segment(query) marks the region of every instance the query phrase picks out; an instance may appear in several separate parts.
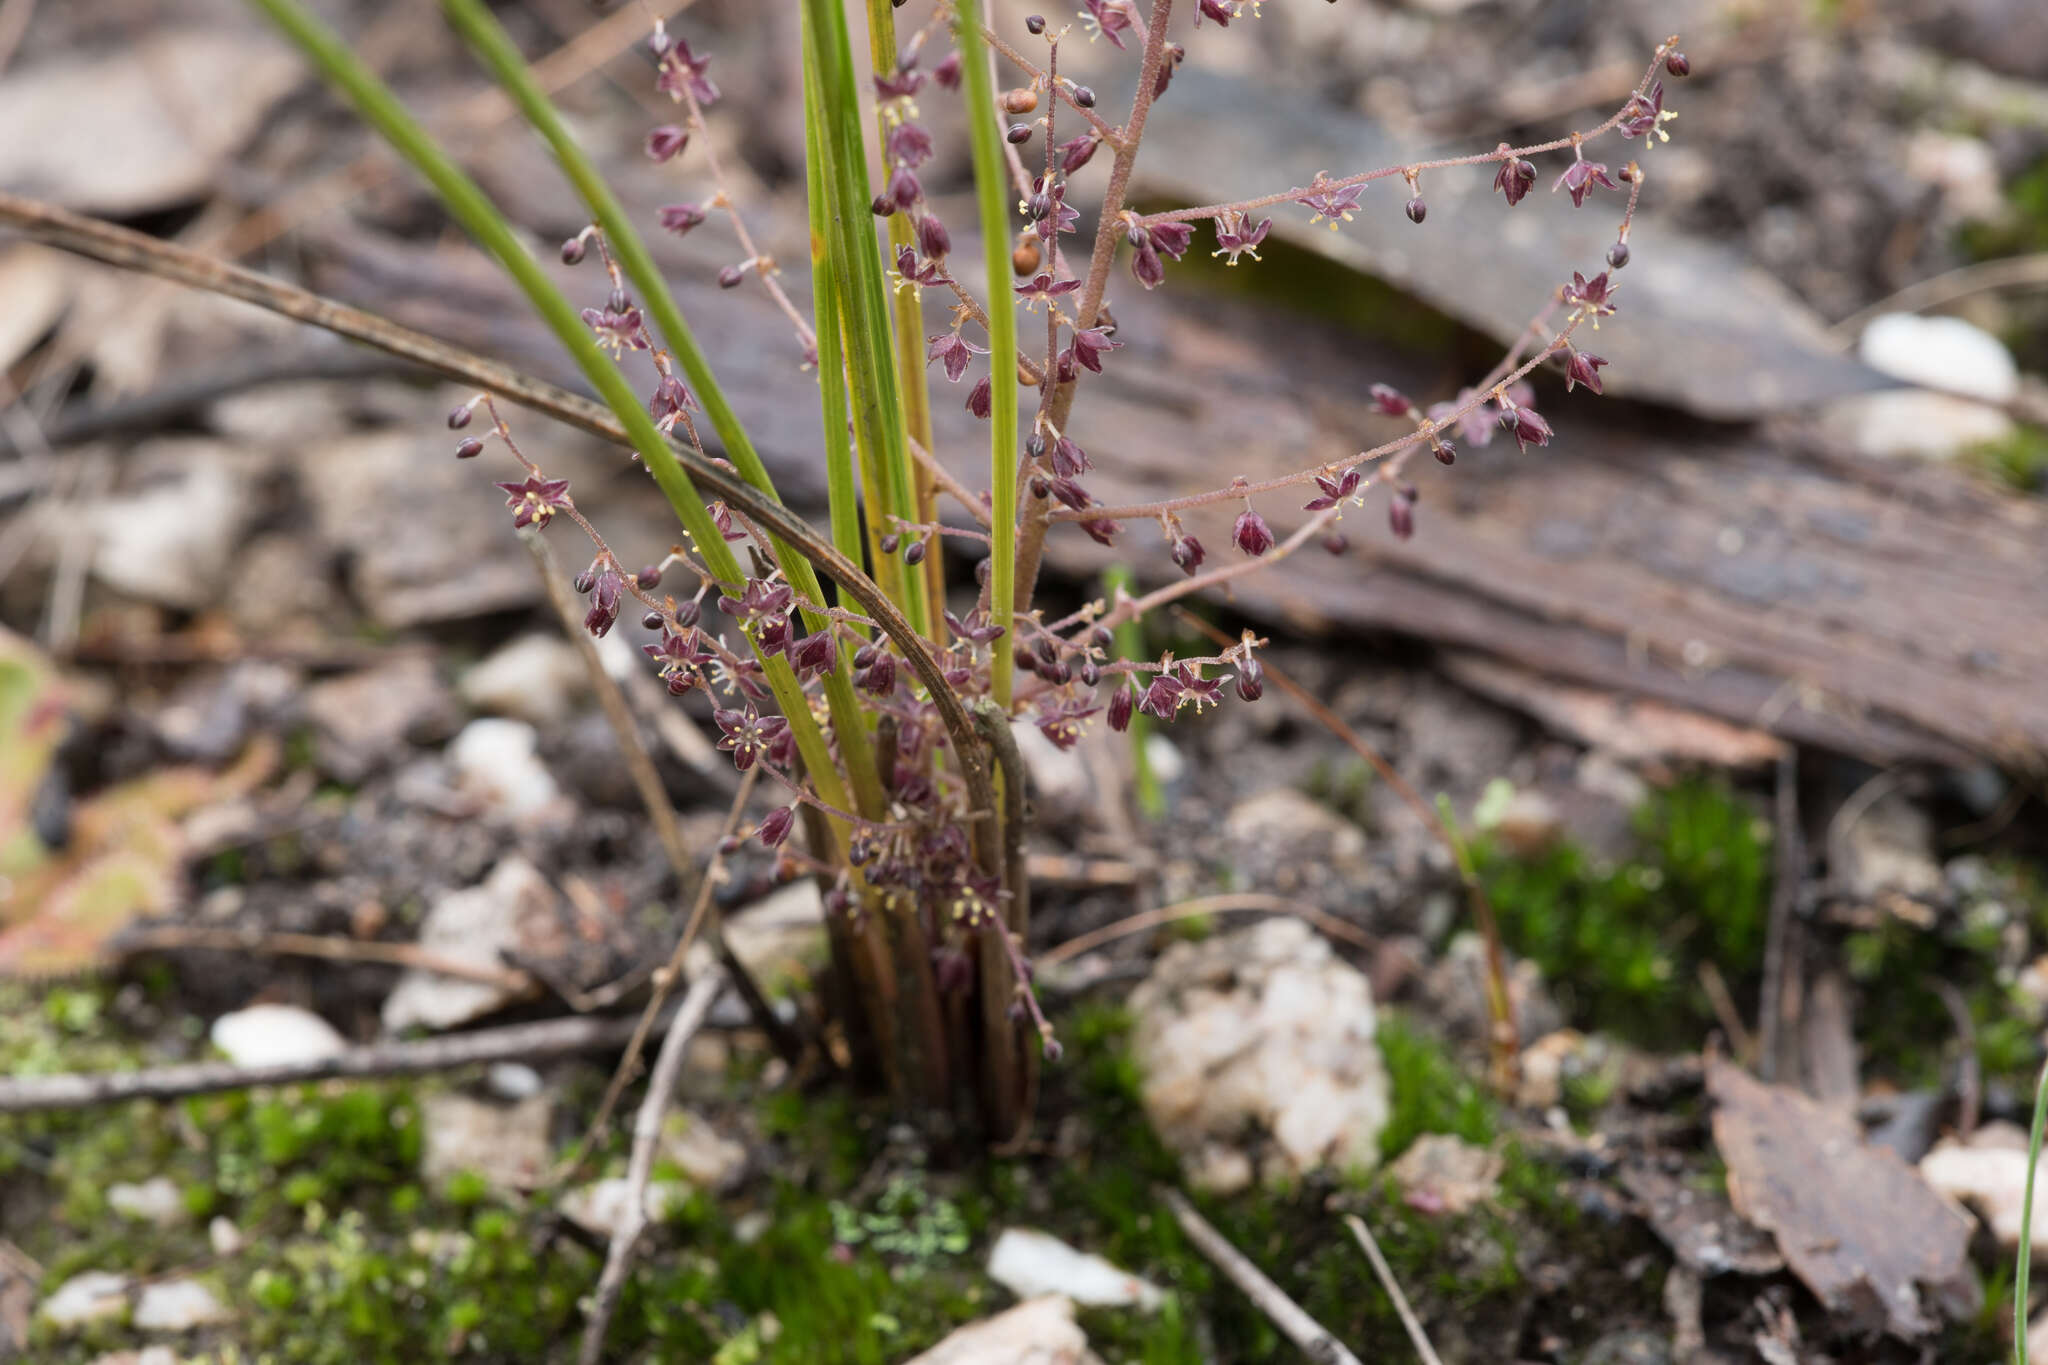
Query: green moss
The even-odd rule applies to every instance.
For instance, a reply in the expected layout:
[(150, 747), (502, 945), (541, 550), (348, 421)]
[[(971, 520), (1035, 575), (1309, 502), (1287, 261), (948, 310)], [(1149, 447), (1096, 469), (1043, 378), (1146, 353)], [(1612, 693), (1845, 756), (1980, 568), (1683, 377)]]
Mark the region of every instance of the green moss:
[(2040, 492), (2048, 487), (2048, 430), (2032, 425), (2018, 425), (2003, 439), (1978, 443), (1965, 453), (1969, 462), (2003, 484), (2021, 492)]
[(1482, 1146), (1493, 1141), (1497, 1133), (1497, 1112), (1475, 1078), (1457, 1063), (1440, 1041), (1423, 1032), (1402, 1013), (1387, 1011), (1381, 1014), (1377, 1034), (1388, 1074), (1394, 1109), (1380, 1139), (1384, 1159), (1395, 1159), (1417, 1137), (1425, 1133), (1446, 1133)]
[(2044, 158), (2014, 178), (2006, 190), (2009, 211), (2002, 220), (1994, 223), (1970, 223), (1961, 228), (1960, 240), (1963, 251), (1974, 260), (2021, 255), (2048, 250), (2048, 158)]
[(1574, 1023), (1612, 1031), (1646, 1046), (1693, 1045), (1715, 1017), (1698, 977), (1701, 964), (1711, 960), (1741, 999), (1759, 970), (1769, 902), (1770, 828), (1721, 782), (1692, 779), (1656, 796), (1637, 814), (1640, 856), (1616, 865), (1567, 843), (1531, 860), (1518, 860), (1482, 842), (1474, 852), (1509, 949), (1536, 962)]

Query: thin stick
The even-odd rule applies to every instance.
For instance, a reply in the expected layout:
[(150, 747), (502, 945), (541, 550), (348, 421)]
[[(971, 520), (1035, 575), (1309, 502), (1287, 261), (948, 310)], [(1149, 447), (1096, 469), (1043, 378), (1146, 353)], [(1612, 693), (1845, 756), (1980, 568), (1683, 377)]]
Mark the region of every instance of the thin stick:
[(1774, 806), (1774, 873), (1763, 956), (1758, 1019), (1758, 1075), (1767, 1082), (1775, 1080), (1785, 1007), (1784, 977), (1787, 942), (1805, 860), (1798, 805), (1797, 747), (1787, 745), (1778, 760)]
[(523, 996), (536, 985), (531, 975), (519, 969), (482, 965), (428, 950), (415, 943), (356, 940), (331, 936), (287, 932), (247, 935), (232, 929), (173, 924), (143, 928), (120, 937), (114, 946), (123, 950), (202, 950), (284, 956), (299, 956), (410, 968), (433, 974), (481, 982)]
[(723, 872), (723, 847), (739, 824), (761, 770), (758, 766), (749, 769), (734, 798), (698, 890), (692, 910), (666, 965), (656, 973), (654, 992), (639, 1019), (597, 1111), (579, 1144), (556, 1166), (547, 1183), (558, 1184), (576, 1170), (600, 1138), (619, 1099), (630, 1080), (659, 1009), (680, 976), (683, 960), (710, 910), (711, 898)]
[[(638, 1021), (613, 1017), (575, 1016), (416, 1040), (350, 1048), (331, 1056), (299, 1062), (247, 1067), (225, 1062), (190, 1063), (126, 1072), (86, 1073), (0, 1078), (0, 1114), (82, 1108), (139, 1099), (170, 1099), (199, 1094), (345, 1078), (355, 1079), (428, 1073), (499, 1061), (518, 1061), (602, 1051), (624, 1045), (639, 1026)], [(669, 1020), (655, 1020), (655, 1032), (669, 1027)]]
[(1161, 925), (1210, 914), (1232, 912), (1253, 912), (1297, 915), (1332, 938), (1339, 938), (1370, 951), (1382, 946), (1378, 938), (1316, 907), (1277, 896), (1258, 892), (1209, 896), (1140, 912), (1065, 941), (1033, 958), (1035, 966), (1042, 967), (1060, 963), (1107, 943)]
[(660, 1049), (644, 1099), (635, 1117), (625, 1210), (619, 1225), (615, 1227), (579, 1353), (579, 1365), (596, 1365), (601, 1358), (606, 1332), (622, 1292), (633, 1253), (648, 1223), (644, 1201), (665, 1113), (672, 1099), (689, 1041), (702, 1024), (727, 979), (722, 969), (714, 967), (693, 982)]
[(1179, 1191), (1161, 1188), (1160, 1195), (1191, 1242), (1267, 1316), (1277, 1328), (1318, 1365), (1361, 1365), (1358, 1358), (1279, 1288), (1199, 1214)]
[(1387, 1292), (1406, 1331), (1425, 1365), (1443, 1365), (1393, 1274), (1369, 1228), (1358, 1215), (1345, 1215), (1345, 1221), (1364, 1250), (1383, 1287)]

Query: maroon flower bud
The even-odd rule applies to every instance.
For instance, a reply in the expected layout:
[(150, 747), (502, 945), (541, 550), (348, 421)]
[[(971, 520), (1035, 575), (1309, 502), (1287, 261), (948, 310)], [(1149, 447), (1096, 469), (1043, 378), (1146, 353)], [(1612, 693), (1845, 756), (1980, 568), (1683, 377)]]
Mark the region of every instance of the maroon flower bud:
[(579, 595), (588, 595), (592, 590), (596, 581), (596, 570), (594, 566), (579, 572), (572, 581), (572, 586)]
[(1084, 85), (1076, 85), (1072, 92), (1072, 97), (1075, 104), (1084, 109), (1093, 108), (1096, 102), (1096, 96), (1092, 88)]
[(933, 155), (934, 145), (929, 133), (921, 124), (907, 120), (896, 125), (889, 133), (886, 145), (887, 154), (891, 160), (913, 167), (921, 165)]
[(1455, 463), (1457, 452), (1456, 447), (1453, 442), (1439, 437), (1433, 437), (1431, 441), (1432, 454), (1439, 463), (1448, 466)]
[(705, 222), (707, 215), (701, 207), (693, 204), (675, 204), (662, 207), (657, 217), (661, 227), (680, 236)]
[(1390, 499), (1388, 512), (1390, 529), (1397, 538), (1404, 541), (1412, 537), (1414, 530), (1414, 509), (1417, 498), (1413, 489), (1404, 488), (1397, 491)]
[(584, 622), (585, 628), (595, 636), (603, 638), (617, 621), (624, 583), (621, 575), (608, 564), (596, 576), (595, 583), (590, 593), (591, 605)]
[(1691, 68), (1689, 60), (1684, 52), (1675, 50), (1666, 56), (1665, 65), (1667, 72), (1676, 77), (1684, 77), (1689, 75)]
[(636, 584), (643, 590), (651, 590), (659, 585), (662, 575), (662, 568), (658, 565), (650, 565), (642, 568), (634, 575)]
[(762, 818), (756, 828), (756, 838), (766, 847), (779, 847), (788, 837), (795, 821), (795, 810), (793, 806), (778, 808)]
[(744, 271), (737, 265), (727, 265), (720, 270), (717, 277), (718, 283), (721, 288), (730, 289), (737, 287), (742, 281), (744, 277)]
[[(1536, 167), (1525, 159), (1511, 157), (1502, 161), (1496, 173), (1493, 184), (1494, 188), (1503, 193), (1510, 207), (1519, 203), (1533, 186), (1536, 178)], [(1502, 143), (1500, 149), (1505, 150), (1508, 144)]]
[(1164, 268), (1157, 251), (1148, 239), (1138, 244), (1134, 250), (1131, 267), (1134, 277), (1148, 290), (1158, 287), (1165, 279)]
[(1102, 373), (1101, 357), (1109, 351), (1121, 347), (1122, 343), (1109, 336), (1104, 329), (1099, 327), (1081, 330), (1074, 334), (1070, 349), (1077, 363), (1095, 373)]
[(1044, 32), (1046, 21), (1042, 15), (1032, 14), (1025, 19), (1025, 26), (1028, 32), (1035, 36), (1040, 35)]
[(1091, 469), (1092, 465), (1083, 448), (1067, 437), (1062, 436), (1053, 441), (1051, 462), (1054, 473), (1062, 477), (1072, 478)]
[(887, 185), (886, 193), (898, 209), (906, 211), (915, 205), (922, 197), (921, 183), (916, 173), (907, 166), (899, 166), (892, 172)]
[(799, 639), (788, 648), (792, 664), (802, 674), (830, 671), (837, 663), (837, 644), (830, 630), (825, 629)]
[(950, 91), (958, 89), (960, 84), (962, 60), (961, 56), (957, 51), (948, 55), (931, 73), (940, 86)]
[(1517, 440), (1519, 449), (1526, 451), (1529, 445), (1547, 446), (1553, 434), (1550, 424), (1532, 408), (1518, 405), (1501, 413), (1501, 423), (1511, 429)]
[(701, 604), (694, 598), (681, 604), (675, 611), (676, 621), (679, 627), (686, 628), (693, 626), (701, 619), (702, 611)]
[(920, 565), (926, 557), (927, 551), (926, 542), (920, 539), (911, 542), (904, 550), (903, 558), (905, 563), (912, 566)]
[(656, 611), (649, 611), (644, 613), (641, 621), (642, 627), (650, 631), (663, 629), (665, 622), (662, 614)]
[(1321, 538), (1322, 548), (1332, 556), (1340, 556), (1348, 550), (1348, 538), (1340, 532), (1332, 532)]
[(878, 544), (882, 553), (894, 555), (898, 551), (900, 544), (900, 537), (893, 533), (887, 533), (880, 537)]
[(887, 194), (880, 194), (873, 198), (870, 206), (871, 212), (875, 217), (886, 218), (892, 216), (896, 211), (896, 207), (892, 199)]
[(992, 408), (992, 386), (989, 377), (983, 377), (971, 389), (965, 405), (968, 411), (974, 416), (985, 420), (989, 418)]
[(689, 139), (689, 130), (677, 125), (661, 125), (651, 130), (647, 135), (645, 142), (646, 155), (658, 162), (666, 162), (682, 152), (687, 146)]
[(481, 439), (473, 436), (462, 439), (455, 449), (455, 456), (459, 459), (468, 459), (473, 458), (480, 454), (483, 449), (483, 443)]
[(467, 427), (472, 419), (472, 409), (470, 405), (464, 404), (451, 411), (447, 419), (447, 424), (450, 429), (461, 429)]
[(1603, 392), (1602, 383), (1598, 373), (1599, 368), (1609, 363), (1602, 357), (1572, 350), (1568, 360), (1566, 374), (1568, 393), (1577, 385), (1584, 385), (1597, 395)]
[(1113, 546), (1117, 535), (1124, 529), (1123, 523), (1112, 519), (1096, 518), (1076, 523), (1077, 527), (1100, 545)]
[(1099, 144), (1097, 137), (1092, 132), (1073, 138), (1059, 146), (1060, 163), (1063, 173), (1070, 175), (1084, 166), (1091, 160)]
[(1269, 527), (1260, 514), (1249, 508), (1238, 516), (1233, 527), (1233, 542), (1240, 551), (1248, 556), (1259, 557), (1271, 549), (1275, 542)]
[(1626, 266), (1631, 258), (1630, 250), (1626, 242), (1618, 241), (1609, 249), (1605, 259), (1610, 267), (1617, 270)]
[(1013, 145), (1021, 145), (1028, 142), (1032, 135), (1032, 130), (1029, 124), (1018, 123), (1010, 125), (1006, 131), (1006, 140)]
[(1405, 205), (1405, 212), (1412, 223), (1421, 224), (1426, 218), (1427, 209), (1424, 200), (1418, 195), (1408, 200)]
[(950, 236), (943, 223), (933, 215), (927, 214), (918, 218), (916, 229), (919, 249), (927, 258), (940, 259), (948, 255), (951, 249)]
[(1051, 481), (1050, 490), (1053, 496), (1063, 504), (1075, 510), (1083, 510), (1091, 504), (1092, 498), (1083, 487), (1071, 478), (1056, 477)]
[(1174, 538), (1171, 545), (1171, 555), (1175, 564), (1189, 577), (1196, 573), (1206, 558), (1205, 549), (1197, 538), (1191, 535), (1181, 535)]
[(872, 665), (882, 652), (879, 647), (870, 641), (858, 647), (852, 657), (852, 666), (856, 671), (864, 670)]
[(1032, 477), (1028, 485), (1030, 495), (1034, 498), (1044, 501), (1050, 494), (1050, 483), (1043, 475)]
[(858, 685), (872, 694), (885, 697), (894, 691), (896, 678), (896, 667), (893, 656), (884, 653), (857, 678)]
[(560, 249), (560, 257), (564, 264), (572, 266), (579, 264), (585, 258), (586, 250), (584, 239), (579, 236), (565, 240)]
[(1112, 730), (1122, 732), (1127, 730), (1132, 719), (1134, 706), (1132, 689), (1120, 679), (1115, 683), (1107, 708), (1108, 723)]
[(1257, 701), (1263, 696), (1263, 668), (1256, 658), (1248, 656), (1241, 666), (1237, 675), (1235, 689), (1240, 699), (1248, 703)]

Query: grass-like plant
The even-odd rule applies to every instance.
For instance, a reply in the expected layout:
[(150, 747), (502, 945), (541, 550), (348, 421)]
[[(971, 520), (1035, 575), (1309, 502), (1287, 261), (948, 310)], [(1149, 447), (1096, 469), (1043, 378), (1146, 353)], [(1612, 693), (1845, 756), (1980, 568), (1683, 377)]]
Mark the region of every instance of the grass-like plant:
[[(657, 564), (631, 569), (517, 440), (492, 392), (451, 413), (462, 459), (499, 445), (518, 468), (500, 485), (517, 526), (572, 522), (590, 538), (594, 557), (578, 578), (597, 635), (635, 608), (657, 640), (645, 649), (672, 693), (708, 692), (722, 747), (782, 794), (752, 834), (824, 885), (847, 1030), (904, 1109), (931, 1118), (976, 1113), (989, 1140), (1009, 1140), (1027, 1122), (1036, 1066), (1058, 1046), (1029, 989), (1024, 775), (1010, 727), (1033, 724), (1055, 745), (1070, 747), (1099, 715), (1115, 730), (1264, 691), (1252, 635), (1204, 657), (1132, 658), (1126, 625), (1168, 603), (1316, 545), (1341, 554), (1338, 519), (1384, 489), (1391, 535), (1413, 535), (1417, 497), (1401, 472), (1419, 450), (1445, 463), (1505, 428), (1523, 449), (1552, 439), (1524, 378), (1542, 366), (1597, 394), (1605, 361), (1578, 343), (1615, 304), (1644, 173), (1589, 158), (1599, 139), (1665, 139), (1661, 71), (1687, 72), (1674, 38), (1663, 43), (1621, 109), (1594, 127), (1545, 143), (1332, 176), (1244, 201), (1139, 214), (1126, 203), (1145, 130), (1191, 40), (1229, 41), (1257, 0), (1082, 0), (1087, 34), (1136, 57), (1134, 93), (1120, 121), (1108, 122), (1093, 91), (1059, 72), (1069, 28), (1033, 15), (1014, 43), (989, 28), (973, 0), (941, 0), (906, 34), (891, 0), (868, 0), (864, 58), (838, 0), (800, 0), (812, 312), (804, 316), (751, 236), (703, 121), (719, 94), (706, 57), (656, 21), (650, 40), (654, 82), (680, 112), (644, 140), (656, 163), (699, 158), (710, 193), (632, 222), (481, 0), (442, 0), (449, 20), (552, 150), (590, 216), (562, 257), (597, 268), (589, 308), (568, 300), (480, 188), (301, 0), (255, 0), (431, 185), (455, 220), (502, 265), (580, 368), (681, 523), (688, 542)], [(1457, 396), (1429, 407), (1375, 385), (1376, 408), (1412, 425), (1399, 439), (1282, 474), (1134, 506), (1101, 506), (1089, 492), (1076, 398), (1125, 345), (1106, 304), (1117, 259), (1126, 256), (1135, 286), (1155, 289), (1210, 221), (1219, 256), (1256, 259), (1274, 210), (1305, 210), (1334, 229), (1361, 212), (1372, 182), (1400, 178), (1406, 217), (1424, 223), (1423, 177), (1489, 165), (1508, 209), (1537, 185), (1535, 157), (1568, 153), (1552, 185), (1580, 207), (1600, 191), (1626, 196), (1606, 270), (1574, 275), (1496, 368)], [(821, 404), (829, 522), (817, 530), (789, 512), (640, 232), (694, 233), (721, 219), (741, 252), (719, 282), (761, 288), (792, 322), (791, 393)], [(1046, 536), (1065, 522), (1108, 544), (1139, 519), (1157, 523), (1183, 579), (1050, 620), (1034, 603)], [(937, 170), (927, 114), (965, 120), (975, 197), (980, 279), (964, 265), (922, 181)], [(988, 427), (986, 493), (962, 485), (933, 453), (931, 366)], [(1182, 525), (1180, 513), (1207, 504), (1241, 505), (1223, 564)], [(1280, 541), (1254, 505), (1304, 487), (1310, 516)], [(628, 350), (647, 354), (657, 378), (640, 393), (616, 362)], [(942, 538), (975, 560), (973, 582), (949, 587)], [(1072, 189), (1106, 165), (1091, 220), (1067, 202)], [(949, 310), (929, 333), (928, 296)]]

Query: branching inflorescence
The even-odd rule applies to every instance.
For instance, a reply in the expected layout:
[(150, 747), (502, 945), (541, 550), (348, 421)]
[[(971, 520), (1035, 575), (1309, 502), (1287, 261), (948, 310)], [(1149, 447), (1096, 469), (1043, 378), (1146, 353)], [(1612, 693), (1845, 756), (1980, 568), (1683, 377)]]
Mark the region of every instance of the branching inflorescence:
[[(524, 476), (498, 484), (519, 527), (570, 520), (590, 538), (595, 556), (575, 584), (589, 599), (588, 630), (603, 636), (634, 602), (654, 640), (643, 649), (672, 694), (708, 693), (721, 747), (783, 793), (751, 835), (827, 886), (836, 950), (892, 1086), (937, 1108), (970, 1091), (998, 1137), (1018, 1131), (1030, 1088), (1029, 1035), (1056, 1046), (1030, 992), (1020, 841), (1024, 793), (1007, 726), (1024, 722), (1065, 750), (1099, 720), (1121, 731), (1139, 711), (1163, 720), (1264, 691), (1255, 636), (1203, 657), (1118, 658), (1111, 628), (1314, 545), (1341, 554), (1340, 518), (1384, 488), (1390, 534), (1415, 534), (1418, 496), (1402, 472), (1419, 450), (1446, 464), (1506, 430), (1523, 450), (1553, 439), (1526, 379), (1543, 367), (1597, 396), (1607, 361), (1585, 345), (1616, 304), (1644, 169), (1593, 159), (1601, 145), (1667, 139), (1663, 78), (1689, 69), (1674, 37), (1663, 43), (1623, 106), (1597, 125), (1548, 142), (1328, 176), (1250, 199), (1140, 214), (1126, 204), (1147, 121), (1169, 102), (1186, 41), (1224, 41), (1259, 9), (1252, 0), (1084, 0), (1078, 27), (1033, 15), (1018, 36), (993, 33), (973, 0), (940, 0), (900, 44), (891, 0), (869, 0), (871, 71), (857, 81), (839, 0), (802, 0), (815, 313), (806, 319), (749, 231), (704, 119), (721, 97), (706, 56), (656, 21), (650, 39), (655, 87), (677, 103), (678, 119), (646, 133), (647, 157), (696, 186), (644, 226), (677, 235), (729, 229), (738, 257), (718, 274), (726, 288), (758, 284), (793, 325), (796, 372), (815, 372), (823, 408), (835, 549), (871, 575), (923, 637), (944, 688), (869, 617), (827, 600), (806, 556), (720, 501), (675, 508), (692, 534), (657, 562), (631, 571), (578, 510), (570, 490), (523, 455), (491, 396), (480, 394), (451, 414), (466, 459), (500, 442)], [(1138, 288), (1157, 289), (1208, 224), (1217, 257), (1256, 261), (1278, 211), (1338, 229), (1369, 209), (1373, 183), (1399, 179), (1402, 213), (1424, 225), (1426, 180), (1490, 169), (1505, 212), (1545, 183), (1581, 209), (1626, 196), (1605, 268), (1571, 277), (1491, 371), (1452, 397), (1428, 405), (1380, 384), (1369, 393), (1375, 412), (1410, 424), (1399, 438), (1297, 470), (1144, 504), (1105, 506), (1088, 489), (1095, 462), (1076, 434), (1075, 397), (1125, 349), (1107, 299), (1120, 254)], [(716, 381), (685, 362), (680, 310), (631, 266), (642, 249), (593, 199), (594, 223), (562, 246), (564, 261), (602, 266), (601, 293), (581, 318), (606, 353), (647, 355), (657, 376), (644, 408), (660, 432), (709, 459), (698, 424)], [(1157, 523), (1182, 580), (1046, 621), (1033, 602), (1043, 540), (1063, 521), (1108, 545), (1140, 519)], [(943, 112), (967, 121), (988, 279), (982, 295), (956, 273), (955, 236), (924, 188), (940, 167), (926, 117)], [(935, 458), (929, 416), (933, 375), (991, 430), (989, 493), (974, 492)], [(1060, 73), (1063, 43), (1100, 39), (1137, 61), (1135, 96), (1120, 122), (1108, 121), (1093, 90)], [(939, 537), (977, 555), (978, 602), (947, 610)], [(1210, 503), (1237, 507), (1229, 548), (1213, 550), (1182, 526), (1181, 512)], [(1257, 503), (1305, 493), (1306, 521), (1277, 539)], [(771, 496), (765, 472), (718, 414), (724, 456)], [(471, 39), (488, 21), (476, 0), (445, 0)], [(938, 495), (959, 501), (968, 529), (942, 524)], [(1069, 200), (1101, 171), (1090, 215)], [(943, 303), (936, 331), (918, 305), (928, 290)], [(691, 581), (686, 597), (659, 592), (674, 577)], [(1037, 395), (1027, 418), (1015, 403), (1020, 387)], [(964, 742), (963, 709), (985, 740)], [(788, 842), (801, 824), (808, 853)]]

